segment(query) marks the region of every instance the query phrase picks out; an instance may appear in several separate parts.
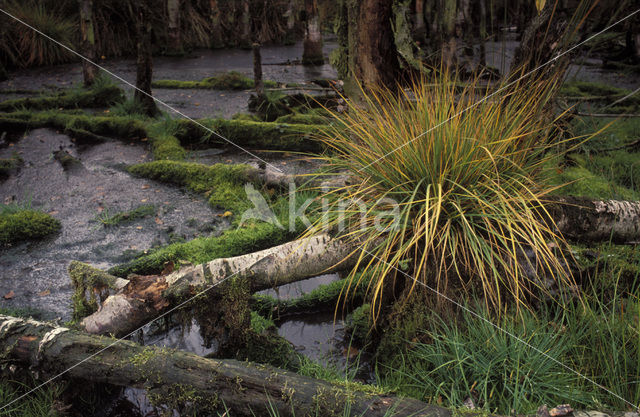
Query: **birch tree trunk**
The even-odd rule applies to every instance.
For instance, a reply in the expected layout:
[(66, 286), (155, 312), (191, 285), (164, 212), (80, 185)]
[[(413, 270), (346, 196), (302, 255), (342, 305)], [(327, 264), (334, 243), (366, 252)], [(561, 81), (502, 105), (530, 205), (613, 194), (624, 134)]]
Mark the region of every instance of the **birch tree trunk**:
[(409, 415), (427, 417), (451, 417), (451, 411), (440, 407), (431, 406), (416, 400), (370, 394), (340, 385), (305, 377), (270, 366), (232, 360), (207, 359), (187, 352), (149, 346), (141, 346), (129, 341), (117, 341), (113, 339), (89, 335), (47, 323), (0, 315), (0, 350), (4, 364), (9, 364), (31, 370), (36, 369), (45, 378), (64, 372), (66, 377), (119, 386), (144, 388), (156, 406), (164, 405), (185, 415), (213, 415), (227, 407), (237, 416), (269, 415), (269, 408), (273, 407), (280, 416), (326, 415), (342, 415), (348, 401), (352, 416), (383, 416), (392, 410), (393, 415)]
[(97, 312), (85, 318), (82, 322), (82, 327), (88, 332), (94, 334), (113, 334), (119, 336), (129, 333), (160, 314), (179, 300), (183, 300), (208, 288), (207, 297), (215, 298), (217, 294), (224, 293), (233, 282), (227, 278), (248, 279), (250, 293), (278, 286), (323, 274), (349, 268), (352, 264), (351, 255), (356, 249), (335, 240), (324, 234), (291, 242), (261, 251), (235, 257), (217, 259), (205, 264), (184, 267), (170, 274), (162, 276), (144, 276), (132, 277), (129, 283), (119, 292), (107, 298)]
[[(95, 62), (97, 53), (96, 55), (95, 37), (93, 21), (93, 0), (78, 0), (79, 4), (80, 14), (81, 49), (82, 55), (90, 60), (90, 61)], [(83, 59), (82, 62), (84, 86), (87, 87), (91, 86), (94, 82), (98, 71), (98, 68), (93, 64)]]
[(305, 13), (306, 17), (305, 26), (305, 35), (303, 43), (303, 49), (302, 64), (321, 65), (324, 63), (323, 50), (323, 44), (317, 7), (317, 0), (305, 0)]
[[(167, 275), (153, 276), (133, 276), (128, 283), (102, 277), (100, 281), (117, 283), (119, 291), (106, 299), (100, 308), (81, 322), (83, 327), (88, 333), (123, 335), (134, 330), (172, 306), (208, 288), (207, 297), (214, 299), (227, 290), (233, 281), (226, 281), (230, 277), (247, 280), (250, 293), (271, 288), (322, 274), (352, 268), (358, 248), (324, 234), (291, 242), (261, 251), (231, 258), (216, 259), (205, 264), (184, 267)], [(612, 241), (622, 243), (640, 243), (640, 202), (614, 201), (594, 201), (578, 198), (555, 198), (548, 201), (544, 207), (554, 221), (558, 232), (570, 240), (581, 241)], [(84, 281), (76, 277), (73, 282)]]

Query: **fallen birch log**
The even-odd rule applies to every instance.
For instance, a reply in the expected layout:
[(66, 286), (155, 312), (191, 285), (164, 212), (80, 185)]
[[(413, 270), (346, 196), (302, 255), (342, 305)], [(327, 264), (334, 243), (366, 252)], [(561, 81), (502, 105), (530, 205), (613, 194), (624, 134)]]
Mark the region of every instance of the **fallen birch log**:
[(385, 415), (435, 417), (451, 417), (449, 410), (410, 399), (366, 393), (347, 386), (310, 378), (269, 366), (231, 360), (207, 359), (191, 353), (163, 348), (141, 346), (129, 341), (121, 341), (114, 344), (115, 340), (74, 331), (46, 323), (0, 315), (0, 350), (3, 362), (13, 369), (18, 366), (24, 369), (36, 370), (44, 377), (56, 376), (63, 371), (67, 377), (125, 387), (145, 388), (153, 404), (200, 415), (210, 415), (226, 406), (236, 415), (246, 416), (267, 415), (270, 407), (278, 410), (280, 416), (341, 415), (348, 403), (353, 416), (381, 416)]
[[(353, 255), (357, 248), (324, 234), (284, 244), (261, 251), (231, 258), (218, 259), (201, 265), (184, 267), (166, 276), (153, 276), (135, 277), (117, 293), (107, 298), (99, 310), (82, 320), (82, 325), (88, 333), (123, 335), (137, 328), (158, 315), (170, 306), (216, 284), (206, 295), (214, 296), (224, 290), (226, 283), (218, 284), (230, 276), (247, 279), (252, 292), (287, 284), (322, 274), (350, 268), (353, 263)], [(624, 243), (640, 241), (640, 202), (612, 201), (594, 201), (578, 198), (557, 198), (546, 202), (545, 208), (554, 220), (559, 232), (569, 239), (581, 241), (611, 241)]]
[(355, 248), (334, 239), (324, 234), (291, 242), (268, 249), (235, 257), (217, 259), (205, 264), (184, 267), (170, 274), (162, 276), (144, 276), (132, 277), (122, 290), (106, 299), (97, 311), (84, 319), (81, 324), (87, 332), (94, 334), (111, 334), (122, 336), (134, 330), (159, 314), (176, 301), (183, 300), (211, 287), (207, 292), (208, 298), (221, 293), (230, 282), (222, 282), (230, 277), (248, 280), (251, 292), (275, 287), (326, 273), (348, 268), (352, 265), (350, 256)]

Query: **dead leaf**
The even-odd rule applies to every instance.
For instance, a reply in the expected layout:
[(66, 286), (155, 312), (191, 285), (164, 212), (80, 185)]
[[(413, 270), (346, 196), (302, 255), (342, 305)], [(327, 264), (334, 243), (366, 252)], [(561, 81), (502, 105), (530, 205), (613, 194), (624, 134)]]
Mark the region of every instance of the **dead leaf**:
[(51, 291), (49, 290), (45, 290), (40, 292), (37, 294), (40, 296), (46, 296), (51, 294)]
[(55, 210), (50, 212), (47, 214), (54, 216), (52, 215), (57, 215), (59, 212)]
[(146, 142), (144, 141), (148, 141), (148, 138), (144, 137), (146, 138), (142, 138), (141, 141)]
[(146, 189), (150, 188), (150, 185), (149, 184), (145, 184), (141, 186), (141, 189)]
[(13, 290), (12, 290), (3, 296), (4, 299), (8, 300), (14, 298), (15, 294)]
[(552, 417), (558, 417), (568, 415), (568, 414), (573, 412), (574, 411), (570, 405), (568, 404), (560, 404), (550, 410), (549, 411), (549, 415)]
[(136, 229), (141, 230), (144, 228), (141, 226), (137, 226)]
[(158, 217), (155, 218), (155, 223), (159, 225), (162, 225), (163, 223), (163, 221)]

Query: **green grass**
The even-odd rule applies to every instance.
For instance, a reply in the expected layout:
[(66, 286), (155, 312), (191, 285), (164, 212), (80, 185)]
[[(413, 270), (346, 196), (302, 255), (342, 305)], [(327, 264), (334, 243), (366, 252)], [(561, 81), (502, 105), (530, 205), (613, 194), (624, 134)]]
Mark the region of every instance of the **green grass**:
[(155, 205), (141, 205), (128, 211), (114, 212), (106, 208), (96, 216), (96, 220), (105, 227), (111, 227), (129, 222), (146, 217), (154, 215), (156, 211)]
[(43, 238), (59, 231), (61, 226), (59, 221), (48, 214), (22, 206), (14, 204), (10, 205), (0, 204), (0, 245), (10, 245), (29, 240), (34, 240)]
[[(5, 417), (31, 417), (54, 416), (62, 415), (55, 411), (54, 404), (61, 394), (63, 390), (63, 385), (54, 382), (28, 395), (5, 408), (0, 411), (0, 416)], [(3, 379), (0, 383), (0, 405), (5, 405), (16, 400), (21, 396), (37, 385), (37, 382), (33, 382), (28, 385), (20, 382)]]
[[(480, 290), (488, 304), (499, 310), (512, 303), (523, 306), (546, 290), (524, 276), (516, 259), (522, 249), (534, 247), (540, 267), (562, 271), (552, 247), (565, 247), (563, 240), (542, 222), (537, 209), (550, 190), (546, 186), (543, 165), (554, 154), (547, 144), (553, 141), (544, 114), (545, 107), (551, 100), (557, 86), (554, 80), (533, 80), (489, 101), (478, 101), (477, 83), (472, 81), (461, 90), (444, 75), (432, 80), (422, 79), (412, 85), (409, 93), (385, 91), (362, 92), (364, 103), (347, 102), (348, 112), (334, 115), (335, 122), (322, 133), (324, 144), (332, 151), (324, 159), (337, 172), (349, 172), (353, 183), (324, 196), (329, 199), (328, 227), (346, 226), (338, 234), (357, 243), (361, 249), (359, 264), (372, 272), (375, 277), (371, 287), (373, 315), (380, 313), (383, 292), (395, 278), (403, 279), (397, 272), (403, 263), (410, 262), (410, 275), (441, 292), (454, 291), (458, 295)], [(571, 277), (561, 273), (555, 279), (564, 285), (571, 283)], [(363, 214), (359, 208), (362, 203), (367, 208)], [(407, 287), (412, 289), (416, 283), (408, 281)]]
[(570, 128), (573, 135), (582, 136), (594, 132), (599, 132), (587, 141), (581, 144), (563, 159), (559, 158), (552, 162), (558, 166), (547, 170), (552, 173), (552, 184), (559, 186), (563, 184), (568, 184), (558, 189), (554, 193), (560, 195), (580, 196), (596, 199), (640, 200), (640, 147), (624, 147), (639, 139), (640, 132), (640, 119), (624, 119), (618, 120), (583, 117), (574, 121)]
[(0, 158), (0, 178), (10, 176), (11, 172), (19, 167), (23, 164), (23, 159), (15, 150), (10, 158)]

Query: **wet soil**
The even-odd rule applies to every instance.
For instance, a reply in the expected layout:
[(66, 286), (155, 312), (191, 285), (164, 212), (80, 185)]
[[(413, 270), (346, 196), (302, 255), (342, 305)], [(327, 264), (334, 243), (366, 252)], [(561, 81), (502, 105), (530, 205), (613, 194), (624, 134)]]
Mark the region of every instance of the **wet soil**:
[[(16, 151), (24, 160), (24, 164), (17, 174), (0, 183), (0, 202), (26, 205), (43, 210), (61, 221), (62, 227), (60, 233), (43, 241), (22, 243), (12, 247), (0, 248), (0, 296), (13, 291), (15, 295), (9, 300), (0, 297), (0, 307), (27, 307), (46, 310), (65, 319), (69, 318), (72, 287), (65, 268), (72, 259), (87, 262), (101, 268), (108, 268), (154, 246), (165, 245), (178, 239), (191, 239), (197, 236), (213, 233), (221, 228), (220, 220), (201, 197), (170, 187), (133, 177), (124, 170), (124, 165), (151, 160), (145, 146), (126, 142), (112, 141), (90, 147), (78, 147), (66, 136), (47, 129), (36, 129), (8, 147), (0, 150), (0, 157), (7, 157)], [(106, 228), (97, 218), (133, 209), (142, 205), (154, 205), (155, 215)], [(79, 163), (65, 170), (52, 154), (61, 149), (78, 158)]]
[[(220, 49), (218, 50), (196, 50), (188, 57), (154, 57), (153, 79), (198, 80), (229, 71), (237, 71), (249, 77), (253, 76), (252, 50)], [(247, 105), (250, 91), (229, 91), (190, 89), (163, 89), (157, 88), (152, 90), (156, 98), (191, 118), (216, 117), (230, 118), (235, 113), (248, 111)], [(297, 63), (302, 55), (302, 42), (289, 46), (262, 46), (263, 78), (285, 83), (308, 83), (314, 79), (338, 77), (336, 71), (328, 64), (317, 66), (301, 65)], [(47, 90), (70, 87), (82, 83), (82, 67), (80, 63), (69, 64), (23, 70), (11, 73), (9, 80), (0, 82), (0, 100), (29, 96), (23, 90)], [(135, 84), (135, 58), (119, 58), (100, 61), (106, 69), (130, 83)], [(329, 40), (324, 42), (325, 56), (338, 45), (335, 41)], [(16, 90), (20, 93), (2, 94), (2, 90)], [(169, 108), (160, 105), (162, 111), (174, 114)], [(123, 84), (128, 94), (132, 94), (132, 88)]]

